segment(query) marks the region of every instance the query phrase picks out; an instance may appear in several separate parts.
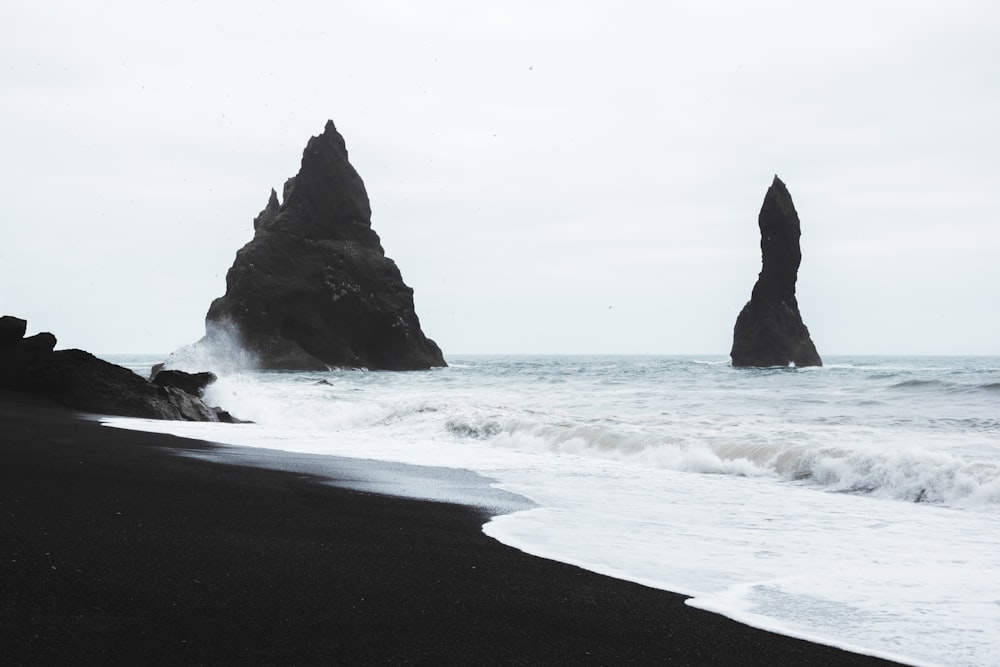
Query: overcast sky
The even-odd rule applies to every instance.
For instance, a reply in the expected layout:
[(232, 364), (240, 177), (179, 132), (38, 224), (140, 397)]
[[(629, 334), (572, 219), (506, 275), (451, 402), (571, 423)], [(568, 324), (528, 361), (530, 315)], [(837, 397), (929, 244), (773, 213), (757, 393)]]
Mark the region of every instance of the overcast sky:
[(374, 228), (412, 288), (424, 331), (450, 356), (466, 353), (637, 353), (728, 355), (735, 320), (761, 270), (757, 213), (774, 173), (787, 183), (803, 225), (799, 307), (821, 355), (879, 353), (1000, 354), (1000, 4), (993, 2), (589, 2), (56, 2), (7, 0), (0, 7), (0, 197), (0, 311), (27, 319), (29, 332), (53, 331), (60, 345), (98, 352), (168, 352), (201, 337), (208, 304), (225, 290), (224, 276), (271, 191), (297, 172), (305, 142), (333, 119), (371, 198)]

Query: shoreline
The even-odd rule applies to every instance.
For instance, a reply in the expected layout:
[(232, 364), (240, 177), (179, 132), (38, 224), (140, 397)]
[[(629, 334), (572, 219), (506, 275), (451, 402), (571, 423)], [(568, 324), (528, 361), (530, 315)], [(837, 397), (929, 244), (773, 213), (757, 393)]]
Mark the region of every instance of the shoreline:
[(218, 451), (213, 444), (147, 432), (111, 428), (35, 397), (0, 392), (0, 518), (6, 543), (0, 557), (0, 664), (188, 663), (321, 664), (453, 663), (520, 664), (734, 664), (889, 665), (894, 663), (760, 630), (686, 605), (684, 596), (642, 586), (526, 554), (487, 537), (481, 529), (490, 514), (483, 508), (389, 496), (345, 487), (300, 470), (290, 472), (176, 454)]
[[(420, 501), (438, 502), (468, 506), (484, 511), (487, 518), (539, 506), (535, 502), (521, 495), (492, 486), (497, 481), (472, 470), (327, 454), (311, 453), (211, 441), (211, 446), (204, 449), (182, 451), (182, 455), (222, 465), (251, 467), (315, 477), (317, 483), (360, 492)], [(99, 417), (100, 424), (107, 427), (146, 433), (161, 433), (159, 429), (138, 428), (130, 417)], [(169, 437), (191, 437), (162, 432)]]

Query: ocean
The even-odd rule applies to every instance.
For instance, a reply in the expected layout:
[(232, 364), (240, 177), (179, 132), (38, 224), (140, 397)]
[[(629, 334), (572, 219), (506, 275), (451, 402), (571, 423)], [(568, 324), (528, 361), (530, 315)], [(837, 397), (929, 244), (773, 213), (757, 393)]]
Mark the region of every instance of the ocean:
[[(313, 471), (328, 456), (388, 462), (351, 467), (348, 483), (363, 489), (429, 499), (476, 503), (496, 515), (482, 527), (486, 534), (517, 549), (615, 577), (692, 596), (687, 603), (762, 629), (915, 665), (1000, 665), (1000, 357), (831, 357), (822, 368), (736, 369), (722, 356), (468, 356), (450, 358), (448, 368), (402, 373), (351, 371), (222, 373), (205, 398), (254, 424), (212, 424), (107, 418), (106, 425), (171, 433), (238, 446), (215, 456), (229, 461), (278, 459)], [(162, 356), (106, 356), (143, 374)], [(489, 487), (472, 483), (467, 470), (488, 478)]]

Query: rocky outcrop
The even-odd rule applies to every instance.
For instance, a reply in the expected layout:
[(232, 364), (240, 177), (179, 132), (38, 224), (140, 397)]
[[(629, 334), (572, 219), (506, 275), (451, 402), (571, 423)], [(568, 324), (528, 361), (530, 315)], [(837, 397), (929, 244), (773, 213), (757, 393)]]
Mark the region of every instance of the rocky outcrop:
[(0, 350), (8, 348), (22, 340), (26, 332), (26, 320), (4, 314), (0, 319)]
[(800, 222), (789, 193), (784, 183), (776, 176), (766, 194), (758, 219), (761, 236), (762, 268), (749, 301), (738, 316), (735, 326), (731, 356), (733, 366), (751, 367), (784, 366), (822, 366), (822, 361), (801, 318), (795, 293), (798, 269), (801, 261), (800, 240)]
[(166, 367), (178, 367), (181, 358), (214, 359), (219, 367), (232, 366), (289, 370), (324, 370), (333, 366), (387, 370), (414, 370), (447, 365), (438, 346), (423, 334), (413, 304), (413, 290), (404, 283), (396, 263), (386, 257), (378, 236), (371, 226), (371, 210), (364, 183), (349, 161), (345, 143), (332, 122), (327, 122), (323, 133), (310, 139), (303, 154), (299, 173), (285, 183), (281, 203), (272, 189), (267, 204), (254, 221), (254, 238), (239, 250), (226, 278), (226, 294), (212, 302), (206, 317), (206, 336), (192, 347), (171, 356)]
[(41, 394), (65, 406), (89, 413), (147, 418), (198, 421), (236, 421), (225, 418), (226, 412), (208, 406), (196, 395), (177, 388), (152, 384), (128, 369), (110, 363), (79, 349), (55, 350), (56, 338), (49, 332), (24, 338), (27, 321), (9, 316), (0, 318), (0, 389)]
[(197, 397), (203, 397), (206, 387), (218, 379), (214, 373), (206, 372), (190, 373), (178, 370), (161, 370), (153, 373), (150, 381), (157, 386), (175, 388)]

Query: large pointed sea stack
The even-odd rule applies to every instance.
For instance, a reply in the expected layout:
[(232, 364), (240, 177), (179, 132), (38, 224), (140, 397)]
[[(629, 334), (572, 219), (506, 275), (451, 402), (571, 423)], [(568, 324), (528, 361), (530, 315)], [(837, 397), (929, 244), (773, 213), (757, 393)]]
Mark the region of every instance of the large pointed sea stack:
[(379, 237), (371, 227), (371, 209), (364, 183), (349, 161), (345, 141), (329, 120), (322, 135), (311, 137), (304, 151), (298, 175), (286, 181), (281, 204), (272, 189), (267, 205), (254, 221), (255, 237), (239, 250), (226, 278), (226, 294), (212, 302), (206, 317), (206, 336), (195, 347), (208, 347), (211, 357), (240, 356), (241, 365), (265, 369), (306, 370), (346, 367), (385, 370), (414, 370), (447, 365), (438, 346), (424, 335), (414, 308), (413, 291), (403, 281), (395, 262), (385, 256)]
[(766, 194), (758, 219), (761, 235), (762, 268), (749, 301), (743, 308), (736, 321), (731, 356), (733, 366), (747, 367), (788, 366), (822, 366), (822, 361), (801, 318), (795, 294), (797, 274), (801, 259), (800, 242), (800, 222), (789, 193), (784, 183), (776, 176)]

